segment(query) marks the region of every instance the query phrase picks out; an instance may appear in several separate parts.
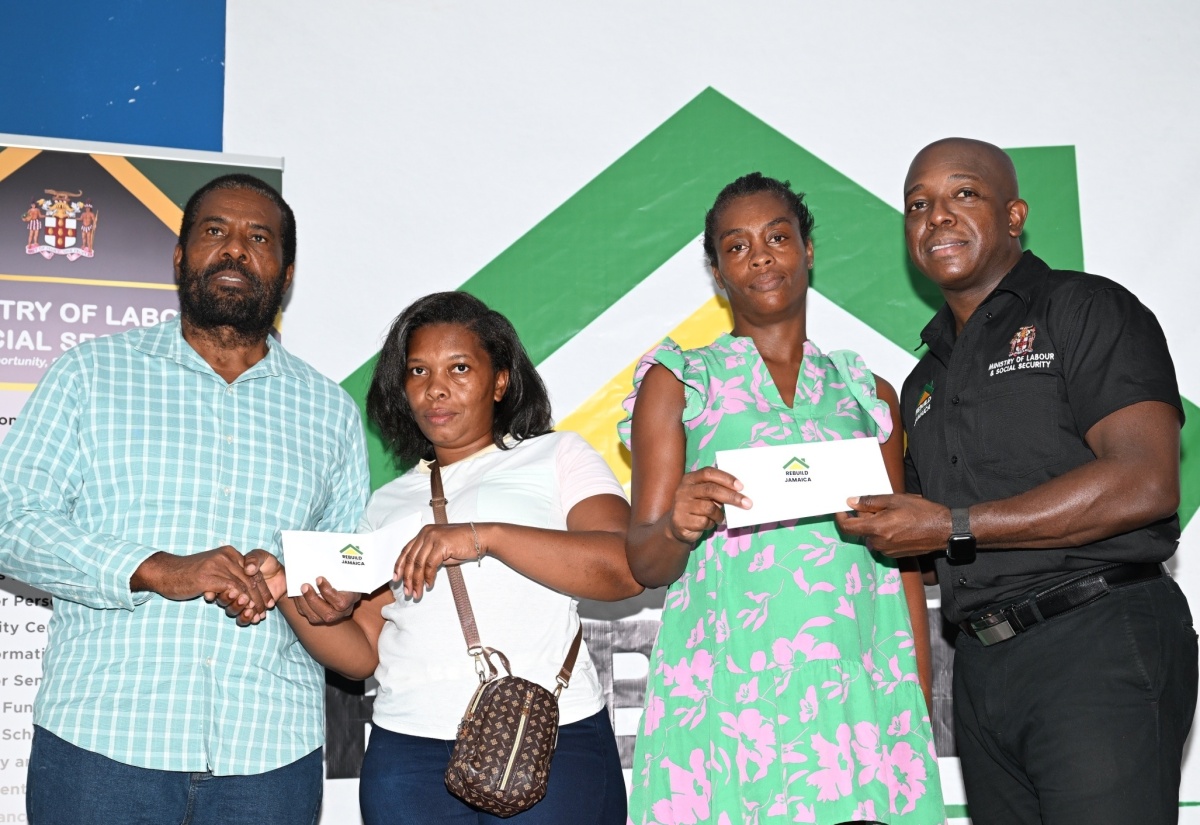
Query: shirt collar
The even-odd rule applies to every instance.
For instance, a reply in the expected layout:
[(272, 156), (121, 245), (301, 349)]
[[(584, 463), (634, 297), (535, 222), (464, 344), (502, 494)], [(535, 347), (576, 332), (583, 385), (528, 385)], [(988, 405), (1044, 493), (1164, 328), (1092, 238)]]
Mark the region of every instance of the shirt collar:
[[(500, 449), (495, 443), (491, 443), (476, 452), (453, 463), (450, 467), (452, 467), (472, 461), (478, 458)], [(417, 472), (427, 475), (431, 474), (430, 468), (434, 461), (429, 459), (420, 459), (415, 467)], [(504, 449), (511, 449), (519, 443), (510, 435), (504, 436)]]
[[(992, 300), (999, 292), (1008, 292), (1018, 297), (1028, 307), (1031, 303), (1034, 291), (1044, 280), (1045, 273), (1049, 271), (1048, 265), (1030, 251), (1025, 251), (1017, 263), (980, 305), (980, 307)], [(955, 338), (953, 316), (947, 304), (943, 304), (921, 333), (921, 340), (933, 350), (952, 349)]]
[[(748, 342), (748, 345), (757, 351), (757, 347), (752, 337), (748, 336), (736, 336), (731, 332), (720, 332), (713, 345), (719, 345), (736, 351), (739, 342)], [(808, 338), (803, 343), (803, 357), (813, 358), (821, 357), (825, 355), (816, 344)]]
[(921, 341), (933, 352), (937, 355), (942, 356), (946, 350), (951, 349), (955, 338), (954, 329), (954, 318), (947, 303), (943, 303), (934, 316), (922, 330), (920, 334)]
[(1036, 288), (1044, 282), (1046, 273), (1051, 269), (1047, 264), (1027, 249), (1013, 268), (1001, 281), (985, 302), (995, 296), (996, 293), (1003, 291), (1012, 293), (1021, 299), (1027, 307), (1031, 304)]
[[(142, 329), (132, 334), (136, 336), (133, 343), (134, 348), (153, 357), (167, 358), (191, 369), (215, 373), (210, 366), (183, 338), (179, 316), (152, 327)], [(267, 340), (268, 354), (239, 377), (238, 381), (251, 378), (271, 376), (276, 377), (283, 376), (296, 379), (307, 385), (311, 383), (311, 376), (300, 360), (289, 354), (278, 341), (268, 335)]]

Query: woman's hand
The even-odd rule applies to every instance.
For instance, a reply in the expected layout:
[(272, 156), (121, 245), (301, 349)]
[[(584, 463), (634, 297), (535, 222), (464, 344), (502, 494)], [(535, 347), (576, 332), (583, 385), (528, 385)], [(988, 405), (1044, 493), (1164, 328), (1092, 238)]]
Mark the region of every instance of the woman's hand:
[[(244, 573), (251, 578), (268, 597), (265, 602), (273, 606), (282, 598), (286, 589), (286, 580), (283, 567), (273, 555), (262, 549), (255, 549), (243, 557), (241, 562)], [(237, 591), (232, 589), (224, 592), (207, 592), (203, 595), (207, 601), (215, 602), (224, 609), (227, 615), (236, 619), (240, 627), (260, 623), (266, 616), (266, 611), (256, 612), (239, 601)]]
[(724, 507), (729, 504), (749, 508), (752, 503), (740, 493), (742, 484), (728, 473), (711, 467), (686, 473), (686, 434), (682, 419), (685, 409), (684, 389), (679, 379), (661, 364), (654, 364), (646, 373), (640, 388), (632, 421), (631, 440), (633, 501), (626, 546), (627, 559), (635, 581), (646, 587), (668, 586), (681, 576), (698, 541), (724, 520)]
[(668, 528), (672, 537), (677, 541), (691, 545), (696, 544), (704, 534), (723, 522), (725, 518), (724, 505), (734, 505), (748, 510), (752, 505), (750, 499), (740, 493), (743, 486), (735, 477), (714, 467), (708, 467), (684, 474), (676, 490)]
[(256, 572), (261, 574), (273, 600), (278, 601), (286, 595), (287, 586), (285, 569), (274, 555), (263, 549), (255, 549), (245, 555), (244, 562), (246, 572), (251, 575)]
[[(362, 594), (335, 590), (324, 577), (317, 577), (317, 589), (306, 583), (301, 586), (302, 595), (290, 598), (298, 613), (314, 625), (333, 624), (349, 616), (360, 599)], [(287, 589), (286, 570), (273, 555), (263, 549), (256, 549), (245, 556), (247, 572), (260, 571), (274, 600), (279, 603), (285, 599)]]
[(323, 577), (316, 577), (316, 588), (307, 583), (301, 584), (301, 596), (292, 597), (292, 602), (298, 613), (314, 626), (335, 624), (351, 615), (363, 595), (355, 592), (337, 590)]
[(469, 524), (425, 525), (402, 550), (394, 568), (393, 581), (402, 581), (405, 595), (415, 599), (420, 599), (425, 589), (432, 587), (440, 566), (459, 564), (480, 559), (488, 550), (481, 543), (476, 530)]

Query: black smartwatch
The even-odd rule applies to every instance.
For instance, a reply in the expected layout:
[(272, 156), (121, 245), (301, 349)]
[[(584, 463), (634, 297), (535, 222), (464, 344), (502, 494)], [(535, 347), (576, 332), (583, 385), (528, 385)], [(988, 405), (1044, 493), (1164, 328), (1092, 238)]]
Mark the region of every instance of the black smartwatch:
[(977, 541), (970, 529), (969, 514), (968, 508), (951, 508), (952, 532), (947, 542), (946, 555), (947, 561), (953, 565), (963, 565), (973, 563), (976, 558)]

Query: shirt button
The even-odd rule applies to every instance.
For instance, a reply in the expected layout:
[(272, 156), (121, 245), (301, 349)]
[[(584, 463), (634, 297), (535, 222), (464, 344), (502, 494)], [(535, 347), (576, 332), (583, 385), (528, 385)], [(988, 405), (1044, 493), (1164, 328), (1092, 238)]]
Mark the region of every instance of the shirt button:
[(989, 320), (993, 318), (993, 313), (989, 311), (985, 313), (985, 318)]
[[(950, 463), (955, 466), (958, 462), (958, 457), (955, 455), (950, 457)], [(227, 492), (228, 494), (228, 489)]]
[(204, 661), (205, 666), (210, 667), (212, 666), (212, 658), (210, 657), (206, 657)]
[(960, 402), (959, 396), (955, 395), (951, 400), (952, 404), (957, 406)]
[(231, 488), (227, 487), (223, 488), (223, 492), (225, 496), (229, 496), (231, 492)]
[[(227, 435), (226, 438), (227, 443), (232, 444), (234, 439), (232, 435)], [(957, 403), (957, 400), (954, 402)]]
[(958, 584), (962, 585), (966, 585), (968, 580), (964, 577), (960, 577), (958, 580)]

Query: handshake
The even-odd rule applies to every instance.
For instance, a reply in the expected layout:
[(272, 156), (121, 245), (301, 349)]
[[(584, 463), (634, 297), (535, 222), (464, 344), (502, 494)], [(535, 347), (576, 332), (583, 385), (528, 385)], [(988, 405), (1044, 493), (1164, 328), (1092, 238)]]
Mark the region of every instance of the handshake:
[[(275, 556), (263, 549), (255, 549), (243, 555), (231, 546), (225, 545), (199, 554), (183, 556), (159, 552), (146, 559), (131, 576), (130, 586), (133, 592), (153, 592), (167, 599), (182, 601), (202, 596), (225, 610), (226, 614), (243, 626), (260, 623), (285, 595), (287, 590), (285, 569)], [(314, 625), (331, 624), (349, 616), (361, 594), (335, 590), (325, 579), (317, 579), (317, 589), (304, 584), (301, 594), (291, 599), (294, 610)]]

